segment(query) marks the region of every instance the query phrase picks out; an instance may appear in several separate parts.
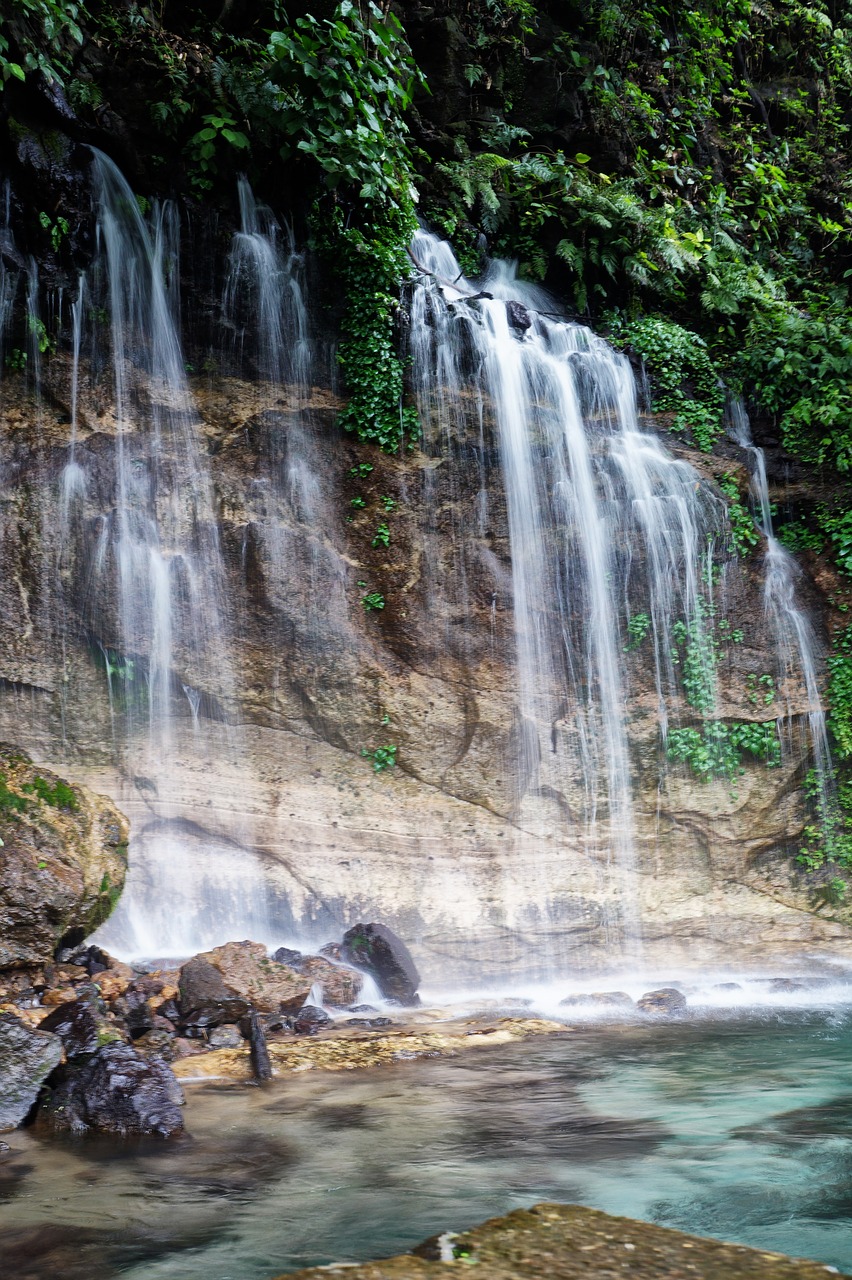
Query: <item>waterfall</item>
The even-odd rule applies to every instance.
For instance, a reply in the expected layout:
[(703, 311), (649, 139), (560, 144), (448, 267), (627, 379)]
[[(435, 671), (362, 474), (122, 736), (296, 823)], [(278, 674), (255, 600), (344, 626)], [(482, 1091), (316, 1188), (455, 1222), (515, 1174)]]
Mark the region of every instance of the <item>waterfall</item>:
[(787, 691), (792, 680), (799, 676), (804, 683), (807, 695), (808, 745), (812, 753), (819, 811), (824, 815), (828, 814), (833, 793), (833, 765), (817, 675), (817, 643), (808, 617), (796, 601), (796, 582), (801, 573), (793, 557), (776, 537), (774, 532), (764, 452), (752, 440), (749, 420), (742, 402), (736, 399), (730, 406), (730, 436), (746, 453), (750, 460), (751, 490), (760, 529), (765, 539), (763, 599), (765, 614), (776, 652), (779, 685), (787, 699), (786, 735), (790, 745), (795, 745), (794, 723)]
[[(68, 505), (85, 486), (75, 455), (81, 302), (88, 292), (110, 357), (105, 370), (113, 413), (114, 463), (112, 507), (100, 520), (95, 547), (89, 558), (89, 620), (105, 668), (115, 745), (125, 774), (149, 811), (131, 857), (131, 872), (121, 905), (98, 936), (124, 953), (185, 952), (221, 939), (223, 932), (252, 926), (256, 934), (270, 934), (263, 872), (248, 849), (233, 848), (234, 836), (249, 845), (250, 833), (238, 818), (229, 840), (200, 845), (179, 822), (177, 767), (195, 759), (195, 770), (211, 771), (242, 754), (230, 638), (232, 627), (219, 539), (217, 504), (178, 333), (179, 224), (172, 205), (155, 206), (148, 225), (131, 190), (111, 161), (95, 152), (94, 174), (98, 203), (98, 253), (88, 281), (81, 281), (74, 319), (71, 447), (64, 488)], [(193, 905), (189, 914), (174, 911), (176, 901)]]
[[(70, 289), (43, 297), (44, 286), (1, 229), (0, 336), (9, 365), (10, 447), (5, 451), (1, 534), (8, 565), (0, 706), (5, 736), (114, 797), (132, 820), (131, 868), (122, 901), (97, 938), (122, 957), (180, 955), (236, 937), (313, 946), (360, 918), (385, 919), (453, 979), (502, 971), (546, 978), (575, 968), (647, 963), (666, 929), (664, 879), (676, 862), (681, 903), (692, 894), (692, 840), (717, 879), (740, 884), (750, 796), (765, 780), (717, 770), (701, 781), (678, 748), (690, 736), (706, 745), (743, 711), (750, 656), (734, 659), (726, 608), (763, 610), (774, 645), (777, 692), (785, 698), (785, 795), (799, 762), (810, 750), (827, 806), (831, 772), (813, 632), (796, 593), (796, 566), (773, 535), (762, 456), (739, 417), (734, 435), (749, 454), (765, 549), (761, 582), (732, 555), (727, 507), (714, 483), (667, 447), (639, 413), (630, 363), (587, 328), (564, 319), (551, 297), (498, 262), (476, 283), (464, 278), (449, 245), (422, 229), (410, 247), (416, 271), (400, 315), (423, 432), (422, 453), (389, 458), (333, 433), (340, 402), (322, 350), (323, 321), (307, 254), (241, 182), (238, 229), (199, 298), (187, 295), (188, 346), (180, 335), (180, 220), (171, 204), (140, 205), (112, 162), (95, 154), (96, 247), (92, 262)], [(398, 745), (397, 767), (376, 776), (365, 758), (382, 742)], [(387, 598), (381, 615), (364, 609), (367, 590)], [(5, 319), (27, 325), (11, 352)], [(389, 521), (390, 544), (376, 548), (375, 523)], [(781, 848), (791, 820), (771, 833)]]
[(614, 950), (637, 953), (635, 795), (627, 727), (631, 715), (630, 618), (642, 615), (653, 647), (657, 710), (664, 738), (675, 687), (671, 627), (678, 617), (699, 628), (703, 557), (725, 525), (725, 505), (688, 464), (673, 459), (638, 420), (633, 376), (626, 360), (586, 329), (555, 317), (552, 301), (538, 289), (515, 278), (505, 264), (494, 264), (480, 288), (465, 280), (448, 244), (421, 230), (411, 250), (419, 275), (412, 307), (413, 362), (428, 450), (439, 452), (450, 437), (492, 430), (499, 453), (507, 509), (519, 720), (515, 812), (519, 825), (534, 823), (534, 807), (543, 793), (560, 795), (570, 816), (571, 840), (621, 873), (621, 894), (610, 923)]

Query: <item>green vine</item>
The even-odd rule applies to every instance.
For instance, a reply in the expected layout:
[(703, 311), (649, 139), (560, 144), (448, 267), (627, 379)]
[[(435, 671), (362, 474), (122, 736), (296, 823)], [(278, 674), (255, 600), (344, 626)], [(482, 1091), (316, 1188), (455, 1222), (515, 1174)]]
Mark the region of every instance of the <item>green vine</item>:
[(718, 480), (719, 487), (728, 500), (728, 518), (730, 526), (730, 538), (729, 551), (741, 557), (745, 556), (760, 543), (760, 534), (752, 514), (742, 500), (736, 479), (728, 473), (724, 473)]
[(725, 394), (719, 375), (701, 338), (673, 321), (656, 316), (642, 316), (631, 320), (618, 313), (610, 313), (607, 319), (608, 336), (615, 345), (630, 348), (640, 356), (650, 379), (652, 407), (655, 412), (674, 414), (671, 430), (689, 433), (699, 449), (707, 453), (722, 433), (724, 424)]

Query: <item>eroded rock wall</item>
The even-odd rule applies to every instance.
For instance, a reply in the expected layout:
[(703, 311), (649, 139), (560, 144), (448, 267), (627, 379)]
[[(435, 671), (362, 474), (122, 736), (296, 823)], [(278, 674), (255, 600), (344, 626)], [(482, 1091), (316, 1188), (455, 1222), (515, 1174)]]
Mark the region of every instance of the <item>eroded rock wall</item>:
[[(591, 844), (578, 825), (584, 779), (570, 771), (571, 708), (562, 722), (534, 728), (543, 748), (533, 769), (515, 692), (510, 556), (497, 454), (487, 425), (476, 420), (450, 447), (391, 458), (341, 437), (334, 425), (338, 403), (329, 388), (313, 387), (304, 403), (266, 384), (212, 376), (193, 380), (195, 431), (213, 480), (225, 579), (226, 647), (200, 659), (179, 639), (187, 630), (175, 621), (169, 752), (149, 736), (144, 704), (146, 652), (123, 655), (119, 604), (100, 559), (103, 529), (117, 506), (113, 408), (82, 382), (73, 458), (85, 480), (69, 496), (70, 418), (67, 365), (56, 356), (35, 399), (23, 376), (4, 380), (0, 440), (4, 574), (0, 583), (0, 733), (113, 797), (131, 819), (131, 903), (114, 925), (131, 949), (207, 946), (232, 934), (233, 911), (271, 944), (304, 939), (317, 945), (358, 919), (385, 919), (408, 941), (428, 984), (617, 965), (627, 945), (620, 924), (625, 900), (636, 902), (647, 964), (762, 963), (770, 954), (852, 954), (846, 922), (817, 915), (790, 862), (802, 829), (807, 697), (795, 678), (783, 687), (787, 744), (780, 768), (748, 765), (738, 781), (701, 782), (661, 759), (658, 702), (646, 653), (631, 653), (626, 701), (635, 789), (637, 872), (617, 867), (608, 854), (606, 809), (600, 812), (601, 839)], [(777, 714), (750, 701), (746, 676), (772, 668), (771, 641), (764, 623), (759, 555), (728, 566), (718, 588), (727, 618), (744, 638), (721, 652), (719, 715), (758, 720)], [(192, 931), (205, 893), (231, 897), (231, 912)], [(397, 745), (397, 767), (376, 773), (365, 755), (388, 742)], [(366, 612), (361, 601), (370, 590), (382, 593), (385, 608)], [(371, 545), (381, 519), (392, 529), (389, 547)], [(129, 659), (135, 674), (129, 685), (115, 669)], [(133, 395), (157, 398), (157, 388), (139, 384)], [(803, 597), (816, 606), (817, 589), (803, 581)], [(176, 611), (192, 608), (189, 594), (176, 596)], [(157, 491), (154, 503), (172, 503), (174, 493)]]

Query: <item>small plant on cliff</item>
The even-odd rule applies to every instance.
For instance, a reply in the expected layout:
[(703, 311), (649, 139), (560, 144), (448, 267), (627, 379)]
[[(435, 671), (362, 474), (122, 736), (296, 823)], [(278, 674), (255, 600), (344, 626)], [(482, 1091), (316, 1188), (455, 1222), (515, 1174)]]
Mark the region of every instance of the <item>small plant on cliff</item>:
[(374, 772), (379, 773), (396, 766), (396, 758), (398, 747), (394, 744), (388, 744), (377, 748), (372, 752), (362, 749), (362, 756), (370, 759)]
[(626, 653), (638, 648), (646, 638), (651, 627), (651, 618), (646, 613), (637, 613), (629, 617), (627, 624), (628, 644), (623, 647)]
[(377, 527), (376, 533), (372, 540), (371, 544), (373, 548), (385, 547), (389, 547), (390, 541), (390, 529), (386, 523), (381, 522)]
[(31, 783), (26, 784), (21, 788), (24, 793), (36, 795), (40, 800), (56, 808), (74, 811), (78, 810), (78, 802), (75, 794), (71, 787), (61, 780), (57, 780), (54, 786), (37, 774)]
[(700, 451), (708, 452), (722, 433), (724, 422), (725, 392), (703, 339), (676, 322), (655, 316), (642, 316), (630, 320), (619, 313), (611, 313), (607, 318), (608, 334), (612, 342), (621, 347), (629, 347), (641, 357), (650, 381), (651, 406), (655, 412), (675, 414), (671, 430), (689, 432)]
[(753, 517), (742, 501), (736, 479), (728, 473), (724, 473), (718, 480), (718, 485), (728, 500), (728, 517), (731, 533), (729, 551), (741, 557), (748, 554), (760, 541), (760, 534)]
[(385, 598), (381, 593), (373, 591), (366, 594), (362, 597), (362, 604), (366, 612), (375, 611), (382, 611), (385, 607)]
[(10, 815), (22, 813), (29, 807), (29, 802), (22, 796), (11, 790), (8, 785), (8, 781), (5, 774), (0, 773), (0, 812)]

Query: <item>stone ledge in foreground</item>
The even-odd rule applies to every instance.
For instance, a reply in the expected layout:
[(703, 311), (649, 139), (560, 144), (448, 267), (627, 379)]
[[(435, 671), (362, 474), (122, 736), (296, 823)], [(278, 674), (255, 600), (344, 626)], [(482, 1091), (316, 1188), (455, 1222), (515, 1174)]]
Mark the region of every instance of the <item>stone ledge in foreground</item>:
[[(504, 1018), (492, 1021), (477, 1018), (442, 1025), (439, 1031), (410, 1026), (389, 1032), (377, 1032), (364, 1029), (337, 1029), (311, 1037), (269, 1041), (267, 1047), (275, 1075), (314, 1069), (337, 1071), (361, 1069), (410, 1060), (454, 1055), (469, 1049), (492, 1047), (543, 1035), (570, 1034), (571, 1029), (564, 1024), (543, 1019)], [(186, 1082), (210, 1078), (249, 1080), (253, 1075), (248, 1045), (237, 1048), (216, 1050), (178, 1060), (171, 1064), (174, 1074)]]
[[(719, 1280), (823, 1280), (842, 1274), (822, 1263), (787, 1258), (783, 1255), (695, 1236), (644, 1222), (614, 1216), (584, 1207), (543, 1203), (529, 1210), (518, 1210), (457, 1235), (438, 1236), (421, 1245), (411, 1254), (355, 1265), (344, 1263), (292, 1272), (278, 1280), (317, 1280), (337, 1276), (342, 1280), (425, 1280), (469, 1274), (479, 1280)], [(454, 1261), (440, 1261), (451, 1253), (455, 1253)]]

